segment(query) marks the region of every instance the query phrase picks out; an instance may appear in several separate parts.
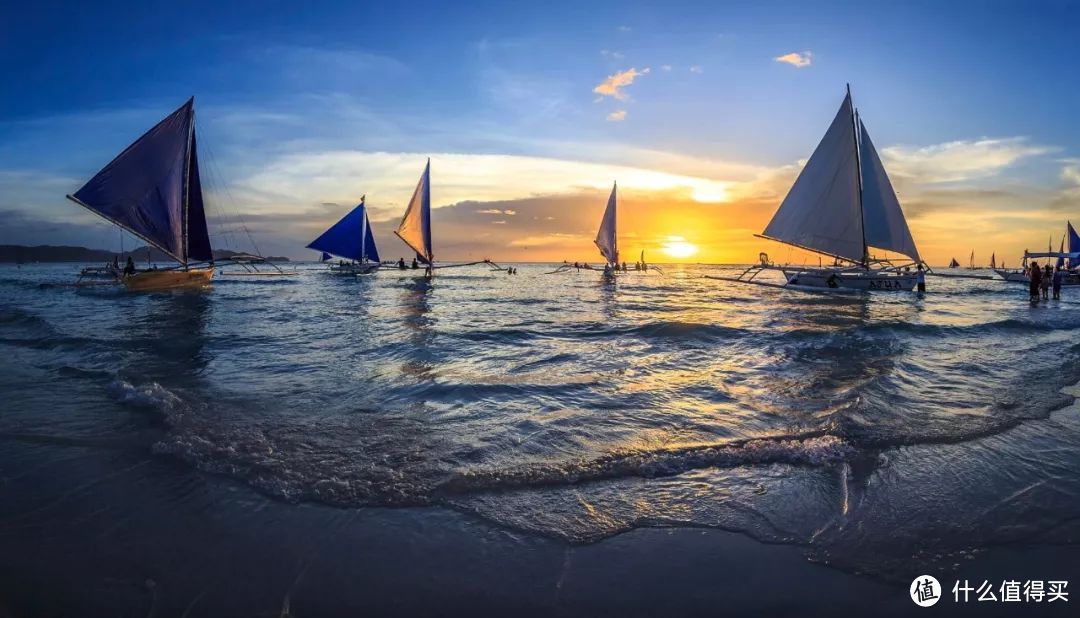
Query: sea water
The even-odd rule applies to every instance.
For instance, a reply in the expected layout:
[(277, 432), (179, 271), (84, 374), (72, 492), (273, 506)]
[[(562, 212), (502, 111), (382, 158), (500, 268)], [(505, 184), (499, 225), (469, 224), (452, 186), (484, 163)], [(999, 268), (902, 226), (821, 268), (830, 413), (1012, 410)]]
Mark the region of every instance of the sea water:
[[(927, 293), (811, 294), (723, 282), (702, 276), (738, 274), (736, 267), (674, 265), (607, 281), (594, 271), (547, 274), (553, 266), (521, 264), (516, 277), (479, 266), (441, 271), (433, 282), (395, 268), (357, 279), (330, 276), (318, 265), (302, 264), (294, 277), (217, 277), (211, 289), (198, 292), (130, 293), (109, 285), (71, 288), (77, 265), (0, 266), (0, 474), (4, 533), (48, 537), (34, 522), (41, 518), (159, 518), (209, 499), (192, 485), (204, 482), (253, 490), (274, 506), (296, 509), (319, 504), (350, 513), (372, 508), (451, 510), (493, 528), (579, 547), (643, 527), (720, 528), (768, 543), (798, 545), (810, 560), (897, 581), (913, 571), (955, 568), (975, 552), (1012, 542), (1076, 543), (1080, 518), (1080, 427), (1065, 387), (1080, 381), (1080, 290), (1065, 289), (1063, 300), (1031, 306), (1022, 286), (989, 280), (929, 278)], [(101, 513), (65, 511), (71, 496), (98, 492)], [(139, 471), (155, 466), (153, 481)]]

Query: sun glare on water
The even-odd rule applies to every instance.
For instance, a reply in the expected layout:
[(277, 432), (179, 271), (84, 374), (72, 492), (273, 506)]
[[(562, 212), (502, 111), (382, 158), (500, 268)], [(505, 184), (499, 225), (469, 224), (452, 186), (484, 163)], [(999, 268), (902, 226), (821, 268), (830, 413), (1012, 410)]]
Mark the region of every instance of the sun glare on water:
[(698, 247), (688, 242), (682, 236), (669, 236), (661, 248), (664, 253), (672, 258), (683, 259), (693, 256), (698, 252)]

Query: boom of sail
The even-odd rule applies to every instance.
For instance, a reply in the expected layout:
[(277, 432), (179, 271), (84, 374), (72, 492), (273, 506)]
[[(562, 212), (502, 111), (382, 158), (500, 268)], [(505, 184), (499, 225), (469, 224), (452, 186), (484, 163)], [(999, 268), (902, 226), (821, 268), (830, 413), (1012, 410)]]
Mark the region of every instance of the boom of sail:
[(327, 254), (363, 262), (370, 261), (379, 262), (380, 258), (375, 243), (369, 220), (363, 197), (358, 205), (306, 247), (316, 250), (322, 251), (326, 260)]
[(142, 239), (185, 266), (192, 262), (211, 262), (213, 258), (207, 227), (198, 163), (193, 96), (187, 102), (132, 143), (80, 189), (68, 198)]
[(866, 266), (870, 262), (869, 248), (873, 247), (902, 254), (917, 262), (921, 260), (894, 190), (865, 126), (855, 112), (849, 91), (829, 128), (763, 233), (763, 237)]
[(608, 264), (614, 264), (618, 262), (619, 257), (616, 234), (617, 188), (617, 182), (613, 186), (598, 233), (594, 242), (600, 251), (601, 255), (605, 258)]
[(431, 265), (433, 260), (430, 219), (430, 159), (429, 159), (399, 226), (394, 233), (414, 251), (418, 259), (425, 264)]

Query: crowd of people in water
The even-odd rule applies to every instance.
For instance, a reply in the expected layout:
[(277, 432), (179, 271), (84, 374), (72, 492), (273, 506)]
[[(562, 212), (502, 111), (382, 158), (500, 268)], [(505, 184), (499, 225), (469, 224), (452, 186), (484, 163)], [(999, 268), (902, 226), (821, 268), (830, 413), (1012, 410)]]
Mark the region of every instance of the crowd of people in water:
[[(629, 272), (630, 270), (627, 262), (624, 261), (620, 263), (615, 263), (605, 264), (602, 270), (605, 275), (609, 275), (618, 272)], [(575, 262), (571, 265), (576, 270), (598, 270), (584, 262)], [(635, 271), (647, 271), (649, 266), (643, 261), (635, 262), (633, 269)], [(564, 266), (571, 266), (569, 262), (564, 261)]]
[(1025, 274), (1030, 278), (1029, 289), (1030, 302), (1035, 303), (1050, 299), (1050, 291), (1054, 300), (1059, 300), (1061, 289), (1068, 271), (1061, 266), (1052, 266), (1048, 264), (1044, 267), (1040, 268), (1037, 262), (1032, 262), (1030, 266), (1025, 268)]

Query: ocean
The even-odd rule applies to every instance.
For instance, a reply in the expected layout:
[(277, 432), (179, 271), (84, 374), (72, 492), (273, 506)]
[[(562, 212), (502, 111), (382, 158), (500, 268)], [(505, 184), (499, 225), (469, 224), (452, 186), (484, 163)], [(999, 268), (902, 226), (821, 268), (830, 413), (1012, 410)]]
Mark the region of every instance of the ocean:
[[(547, 273), (552, 265), (522, 264), (516, 277), (478, 267), (444, 270), (432, 283), (394, 269), (358, 279), (331, 277), (311, 263), (292, 278), (218, 277), (210, 291), (135, 295), (112, 287), (71, 288), (77, 265), (0, 265), (0, 533), (0, 616), (76, 612), (91, 615), (228, 615), (439, 614), (465, 610), (581, 614), (654, 614), (662, 605), (624, 603), (652, 585), (680, 593), (673, 608), (710, 610), (734, 555), (753, 569), (804, 575), (835, 595), (829, 607), (916, 609), (904, 590), (917, 574), (980, 579), (979, 569), (1014, 551), (1010, 577), (1056, 579), (1080, 576), (1080, 417), (1073, 403), (1080, 378), (1080, 290), (1066, 289), (1063, 300), (1031, 306), (1023, 286), (988, 280), (928, 278), (929, 293), (809, 294), (709, 280), (703, 274), (738, 274), (736, 267), (673, 265), (606, 284), (596, 272)], [(758, 607), (735, 593), (735, 609)], [(694, 579), (707, 571), (716, 589)], [(609, 576), (617, 561), (624, 583)]]

